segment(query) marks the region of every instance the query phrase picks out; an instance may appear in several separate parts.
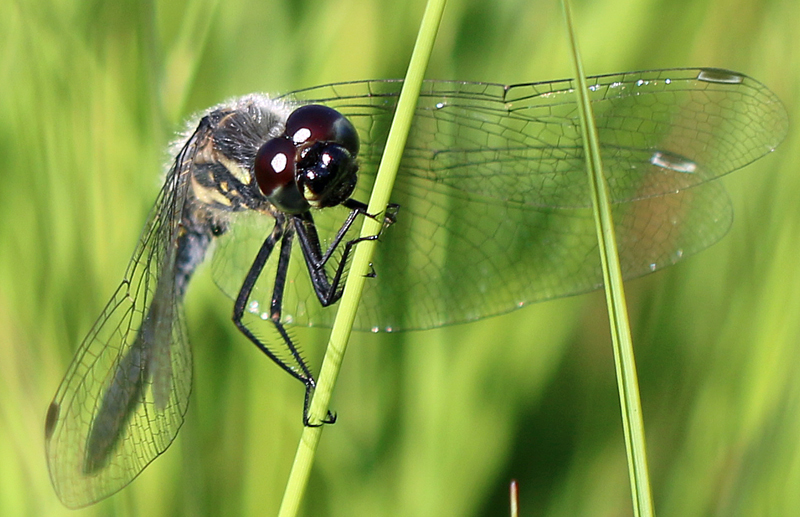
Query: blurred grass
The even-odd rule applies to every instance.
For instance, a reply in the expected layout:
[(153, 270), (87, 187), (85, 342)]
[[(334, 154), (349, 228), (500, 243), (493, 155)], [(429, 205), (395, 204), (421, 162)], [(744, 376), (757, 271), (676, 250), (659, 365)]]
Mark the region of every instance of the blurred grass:
[[(14, 0), (0, 3), (0, 221), (0, 515), (77, 515), (61, 507), (50, 486), (43, 455), (43, 415), (73, 352), (120, 279), (159, 184), (165, 146), (186, 116), (231, 96), (257, 91), (280, 92), (337, 80), (402, 76), (424, 2), (286, 1), (87, 2)], [(595, 294), (538, 305), (478, 323), (419, 333), (354, 336), (333, 401), (341, 421), (325, 431), (306, 499), (306, 515), (508, 515), (507, 484), (512, 477), (520, 481), (521, 515), (630, 515), (630, 499), (603, 295)], [(722, 243), (680, 265), (628, 285), (657, 515), (800, 516), (800, 289), (800, 218), (797, 132), (793, 131), (776, 153), (724, 180), (737, 211), (733, 229)], [(195, 356), (195, 387), (187, 420), (172, 448), (121, 494), (80, 513), (86, 515), (270, 515), (276, 512), (300, 430), (302, 389), (237, 335), (229, 321), (230, 301), (218, 292), (203, 270), (190, 290), (186, 313)], [(800, 61), (794, 33), (800, 21), (800, 4), (786, 0), (609, 1), (573, 5), (588, 74), (674, 66), (717, 66), (742, 71), (764, 82), (785, 102), (794, 126), (799, 119)], [(428, 73), (431, 78), (513, 82), (563, 78), (572, 74), (558, 2), (450, 0)], [(308, 352), (318, 352), (326, 331), (296, 330)]]

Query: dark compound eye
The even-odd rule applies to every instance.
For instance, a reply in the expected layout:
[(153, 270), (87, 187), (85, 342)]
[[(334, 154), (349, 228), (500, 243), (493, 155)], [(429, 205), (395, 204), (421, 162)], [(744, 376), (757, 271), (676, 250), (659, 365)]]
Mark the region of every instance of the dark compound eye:
[(254, 167), (256, 179), (264, 195), (269, 197), (275, 189), (294, 181), (296, 149), (293, 143), (288, 138), (272, 138), (260, 147), (256, 155)]
[(263, 144), (256, 154), (254, 165), (255, 178), (263, 194), (277, 207), (287, 212), (296, 213), (305, 211), (309, 206), (300, 194), (295, 183), (297, 149), (292, 141), (286, 137), (278, 137), (270, 140)]
[(345, 147), (335, 143), (324, 143), (318, 142), (311, 145), (305, 157), (298, 162), (299, 173), (297, 179), (298, 186), (311, 206), (318, 208), (338, 205), (351, 195), (355, 187), (357, 166), (353, 157)]
[(359, 148), (359, 142), (358, 135), (354, 127), (342, 114), (331, 108), (320, 105), (307, 105), (296, 109), (287, 119), (285, 133), (298, 147), (317, 142), (334, 142), (348, 150), (353, 156), (357, 155)]

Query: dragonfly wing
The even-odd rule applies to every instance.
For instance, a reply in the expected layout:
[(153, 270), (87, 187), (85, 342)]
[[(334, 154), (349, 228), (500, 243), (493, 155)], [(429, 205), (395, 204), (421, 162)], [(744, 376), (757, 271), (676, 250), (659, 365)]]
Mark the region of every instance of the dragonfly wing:
[(80, 347), (49, 408), (46, 421), (46, 450), (51, 479), (62, 502), (70, 508), (83, 507), (116, 492), (125, 486), (170, 445), (183, 421), (191, 388), (192, 366), (181, 309), (182, 298), (188, 276), (177, 273), (176, 258), (182, 216), (189, 186), (187, 175), (197, 143), (203, 136), (199, 128), (179, 153), (154, 206), (123, 280)]
[[(538, 301), (599, 289), (602, 280), (572, 80), (506, 86), (493, 84), (440, 81), (425, 81), (391, 200), (401, 206), (396, 224), (385, 232), (374, 262), (377, 279), (368, 281), (355, 326), (363, 330), (397, 330), (427, 328), (479, 319)], [(675, 69), (589, 77), (589, 94), (596, 117), (605, 171), (612, 197), (623, 270), (627, 279), (659, 269), (710, 246), (725, 234), (733, 216), (725, 189), (711, 181), (744, 166), (774, 149), (786, 135), (788, 124), (784, 106), (765, 86), (742, 74), (708, 69)], [(311, 88), (286, 95), (293, 102), (326, 104), (340, 111), (355, 125), (361, 138), (359, 182), (355, 198), (367, 200), (402, 85), (402, 81), (362, 81)], [(284, 322), (305, 325), (329, 325), (336, 309), (322, 309), (315, 300), (302, 267), (293, 267), (284, 301)], [(224, 246), (221, 270), (232, 268), (243, 278), (255, 252), (230, 259), (248, 246)], [(313, 214), (322, 235), (332, 235), (345, 214), (328, 210)], [(254, 290), (253, 312), (269, 306), (271, 287)], [(255, 230), (250, 248), (256, 250), (265, 233)], [(222, 289), (234, 297), (239, 286), (237, 281)], [(241, 242), (238, 227), (225, 238)]]
[[(590, 208), (543, 208), (524, 205), (500, 206), (493, 202), (477, 203), (474, 197), (463, 200), (450, 193), (438, 192), (429, 184), (404, 180), (395, 185), (393, 196), (402, 207), (395, 225), (387, 230), (373, 260), (377, 277), (366, 284), (355, 326), (365, 330), (392, 330), (433, 328), (457, 322), (472, 321), (513, 310), (531, 303), (587, 292), (602, 287), (602, 273), (593, 216)], [(721, 184), (708, 183), (678, 193), (613, 205), (613, 212), (624, 278), (630, 279), (661, 269), (705, 248), (722, 238), (732, 222), (731, 206)]]
[[(747, 165), (775, 149), (788, 133), (788, 117), (782, 103), (768, 88), (744, 74), (712, 69), (669, 69), (587, 77), (590, 99), (596, 119), (605, 173), (614, 203), (667, 194), (712, 180)], [(590, 202), (573, 80), (510, 85), (445, 81), (425, 81), (401, 164), (400, 175), (412, 176), (499, 201), (543, 207), (587, 207)], [(299, 102), (324, 103), (340, 111), (355, 124), (362, 138), (360, 183), (368, 189), (377, 170), (402, 81), (364, 81), (315, 87), (288, 95)]]

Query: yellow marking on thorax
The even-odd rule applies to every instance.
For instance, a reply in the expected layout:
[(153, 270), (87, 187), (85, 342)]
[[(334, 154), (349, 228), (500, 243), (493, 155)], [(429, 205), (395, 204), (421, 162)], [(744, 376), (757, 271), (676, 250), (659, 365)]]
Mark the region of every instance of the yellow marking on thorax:
[(209, 139), (203, 146), (198, 148), (194, 158), (194, 162), (200, 164), (221, 164), (229, 171), (231, 175), (244, 185), (250, 185), (252, 178), (248, 170), (244, 169), (236, 162), (227, 157), (214, 147), (213, 140)]
[(231, 174), (233, 176), (244, 185), (249, 185), (251, 182), (251, 176), (248, 171), (238, 165), (235, 161), (231, 160), (220, 153), (217, 152), (216, 161), (224, 166)]
[(221, 192), (215, 187), (208, 187), (201, 184), (197, 181), (196, 177), (192, 174), (191, 177), (191, 184), (196, 198), (203, 203), (208, 205), (219, 204), (226, 206), (231, 206), (231, 201)]

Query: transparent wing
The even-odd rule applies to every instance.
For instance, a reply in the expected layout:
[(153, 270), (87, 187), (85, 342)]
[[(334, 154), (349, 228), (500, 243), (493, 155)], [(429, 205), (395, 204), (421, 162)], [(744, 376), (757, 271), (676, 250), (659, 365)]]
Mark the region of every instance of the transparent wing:
[[(742, 74), (714, 69), (672, 69), (588, 77), (589, 95), (596, 119), (606, 175), (614, 203), (669, 193), (714, 179), (745, 166), (774, 149), (784, 138), (789, 124), (783, 104), (765, 86)], [(581, 207), (590, 206), (573, 80), (507, 86), (492, 84), (439, 81), (425, 81), (401, 166), (403, 177), (414, 177), (477, 196), (540, 207)], [(295, 92), (288, 97), (304, 103), (324, 103), (340, 111), (355, 124), (362, 139), (360, 182), (369, 187), (383, 150), (402, 81), (364, 81), (323, 86)]]
[(196, 133), (178, 155), (155, 204), (122, 282), (80, 347), (48, 410), (46, 425), (46, 450), (51, 479), (62, 502), (71, 509), (86, 506), (123, 488), (170, 445), (183, 421), (191, 388), (192, 366), (182, 315), (181, 300), (184, 286), (176, 271), (176, 244), (188, 187), (187, 174), (190, 160), (200, 135)]
[[(392, 197), (401, 207), (397, 223), (385, 232), (375, 258), (376, 279), (368, 281), (355, 326), (365, 330), (429, 328), (476, 319), (509, 311), (528, 303), (593, 290), (602, 284), (572, 80), (508, 86), (457, 82), (425, 82)], [(764, 86), (743, 74), (711, 69), (682, 69), (624, 73), (589, 78), (589, 92), (597, 122), (604, 167), (612, 196), (624, 272), (627, 279), (654, 271), (711, 245), (725, 234), (733, 216), (724, 188), (709, 181), (744, 166), (774, 149), (787, 134), (787, 115), (780, 101)], [(288, 95), (297, 102), (327, 104), (349, 117), (362, 138), (357, 199), (367, 200), (402, 83), (398, 81), (364, 81), (311, 88)], [(257, 214), (247, 214), (223, 237), (215, 265), (215, 277), (224, 291), (233, 297), (265, 232)], [(292, 269), (284, 303), (284, 321), (308, 325), (330, 325), (335, 309), (320, 309), (299, 266)], [(266, 270), (254, 294), (252, 312), (268, 306), (272, 276)], [(332, 231), (344, 217), (340, 210), (314, 213), (323, 233)]]

